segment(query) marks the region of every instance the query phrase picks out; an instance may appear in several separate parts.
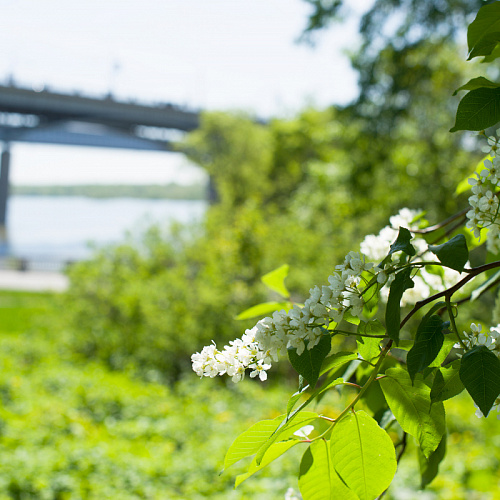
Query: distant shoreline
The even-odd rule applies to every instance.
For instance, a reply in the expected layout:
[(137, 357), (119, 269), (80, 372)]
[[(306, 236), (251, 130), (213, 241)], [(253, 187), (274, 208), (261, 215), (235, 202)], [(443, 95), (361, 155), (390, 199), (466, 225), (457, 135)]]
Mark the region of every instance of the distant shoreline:
[(188, 200), (205, 200), (207, 196), (207, 187), (202, 183), (187, 185), (182, 185), (175, 183), (170, 183), (165, 185), (152, 184), (148, 185), (72, 185), (62, 186), (58, 185), (52, 186), (10, 186), (10, 192), (12, 195), (35, 196), (75, 196), (93, 198), (126, 198), (153, 199)]

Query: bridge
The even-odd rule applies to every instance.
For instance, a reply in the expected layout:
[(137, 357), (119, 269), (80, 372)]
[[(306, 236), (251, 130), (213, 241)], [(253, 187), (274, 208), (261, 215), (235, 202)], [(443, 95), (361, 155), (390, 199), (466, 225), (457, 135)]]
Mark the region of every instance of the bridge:
[(13, 142), (23, 142), (158, 151), (172, 151), (172, 141), (179, 136), (179, 132), (186, 132), (196, 129), (199, 124), (199, 112), (185, 109), (169, 103), (153, 105), (149, 105), (128, 101), (115, 100), (110, 94), (101, 98), (88, 97), (77, 93), (71, 94), (56, 93), (46, 89), (37, 90), (18, 87), (14, 85), (0, 86), (0, 139), (3, 143), (0, 164), (0, 233), (5, 231), (9, 187), (10, 151), (9, 144)]

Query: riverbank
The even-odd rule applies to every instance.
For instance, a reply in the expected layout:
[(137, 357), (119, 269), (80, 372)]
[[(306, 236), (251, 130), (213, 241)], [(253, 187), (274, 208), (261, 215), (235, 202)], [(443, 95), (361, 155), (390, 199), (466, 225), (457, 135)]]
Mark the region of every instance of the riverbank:
[(105, 199), (110, 198), (126, 198), (176, 200), (206, 200), (207, 196), (207, 187), (205, 183), (199, 183), (187, 185), (183, 185), (175, 183), (171, 183), (163, 185), (70, 185), (28, 186), (12, 186), (11, 193), (15, 195), (32, 196), (50, 196), (54, 197), (65, 196), (77, 196), (81, 197)]
[(45, 271), (26, 271), (4, 270), (0, 270), (0, 290), (26, 291), (43, 292), (47, 291), (58, 292), (62, 292), (66, 290), (70, 284), (67, 276), (61, 273)]

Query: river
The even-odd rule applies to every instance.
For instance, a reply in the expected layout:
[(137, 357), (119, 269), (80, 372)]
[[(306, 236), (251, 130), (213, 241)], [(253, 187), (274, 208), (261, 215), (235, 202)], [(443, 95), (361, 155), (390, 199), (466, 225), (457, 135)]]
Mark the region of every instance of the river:
[(200, 221), (208, 204), (204, 201), (176, 200), (162, 200), (123, 198), (99, 199), (80, 197), (26, 196), (14, 195), (9, 200), (7, 219), (8, 253), (13, 256), (27, 259), (70, 260), (84, 259), (91, 254), (90, 243), (100, 246), (123, 240), (127, 231), (138, 232), (154, 223), (160, 223), (166, 226), (173, 221), (184, 223)]

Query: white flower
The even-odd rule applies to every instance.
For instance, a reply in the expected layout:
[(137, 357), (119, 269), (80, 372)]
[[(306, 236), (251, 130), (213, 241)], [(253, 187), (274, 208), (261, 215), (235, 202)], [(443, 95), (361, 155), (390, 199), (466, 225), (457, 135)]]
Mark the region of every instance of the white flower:
[(261, 381), (265, 381), (267, 378), (267, 370), (271, 369), (271, 364), (267, 364), (262, 361), (258, 361), (258, 362), (251, 365), (250, 364), (250, 369), (254, 368), (253, 369), (250, 374), (251, 379), (258, 375), (258, 376)]
[(307, 425), (303, 427), (302, 427), (293, 433), (295, 435), (302, 438), (307, 439), (308, 437), (314, 429), (314, 426), (312, 425)]
[(361, 282), (361, 274), (367, 273), (374, 277), (379, 270), (370, 262), (366, 262), (365, 256), (356, 252), (349, 252), (342, 265), (337, 266), (338, 271), (328, 278), (329, 286), (316, 287), (310, 288), (310, 295), (302, 308), (295, 303), (288, 313), (283, 310), (274, 312), (272, 316), (263, 318), (251, 330), (246, 330), (242, 337), (229, 342), (222, 351), (217, 350), (215, 344), (203, 348), (202, 352), (193, 354), (191, 359), (193, 369), (199, 377), (207, 376), (212, 377), (225, 374), (231, 377), (234, 382), (238, 382), (244, 378), (246, 370), (250, 369), (250, 378), (258, 378), (263, 381), (267, 379), (267, 372), (271, 367), (271, 361), (277, 361), (281, 352), (288, 348), (293, 348), (299, 356), (307, 349), (313, 349), (320, 341), (331, 320), (340, 323), (346, 310), (350, 310), (353, 315), (361, 316), (364, 305), (362, 290), (358, 289)]
[(285, 494), (284, 500), (300, 500), (303, 498), (299, 495), (301, 494), (296, 493), (294, 489), (290, 487), (291, 488), (288, 488)]

